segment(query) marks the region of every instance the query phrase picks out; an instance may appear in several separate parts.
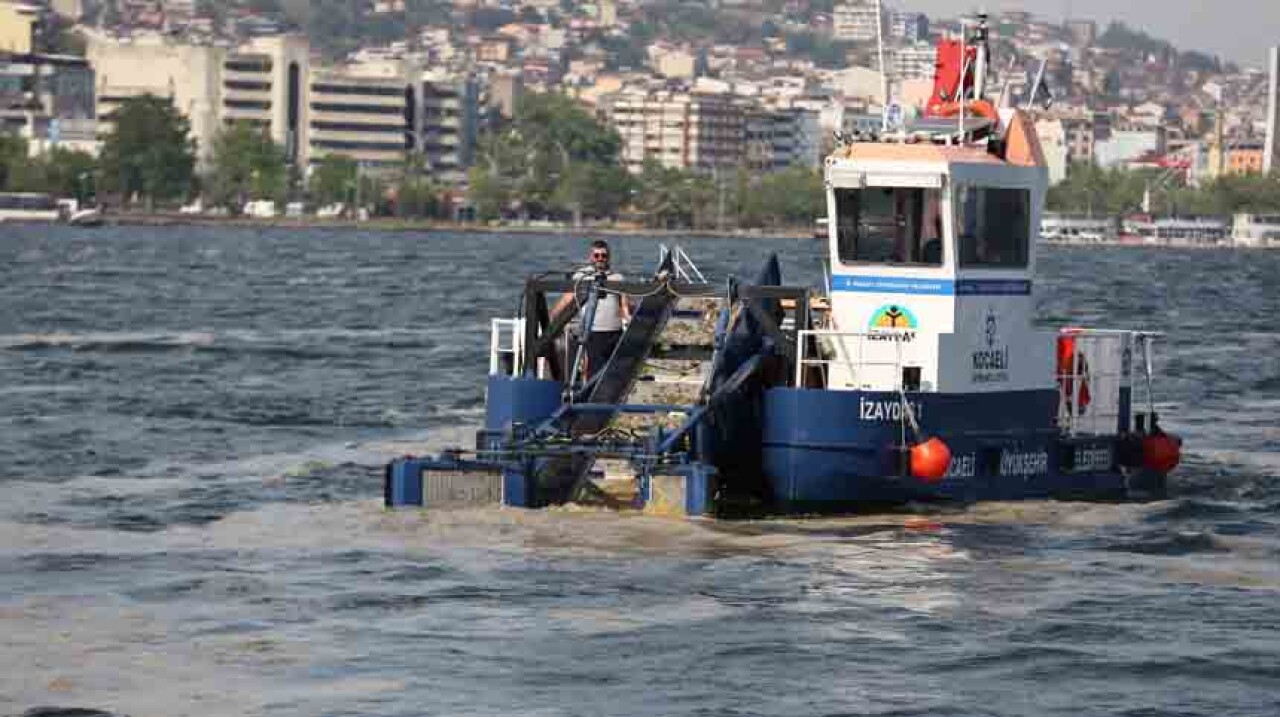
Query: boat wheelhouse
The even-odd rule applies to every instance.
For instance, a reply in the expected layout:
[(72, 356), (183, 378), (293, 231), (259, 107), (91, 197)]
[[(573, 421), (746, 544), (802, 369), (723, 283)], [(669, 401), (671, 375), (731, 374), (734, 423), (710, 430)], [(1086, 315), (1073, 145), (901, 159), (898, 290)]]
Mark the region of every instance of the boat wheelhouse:
[(1115, 243), (1118, 239), (1118, 225), (1114, 217), (1100, 217), (1046, 212), (1041, 220), (1040, 233), (1043, 240), (1052, 243), (1077, 244), (1106, 244)]

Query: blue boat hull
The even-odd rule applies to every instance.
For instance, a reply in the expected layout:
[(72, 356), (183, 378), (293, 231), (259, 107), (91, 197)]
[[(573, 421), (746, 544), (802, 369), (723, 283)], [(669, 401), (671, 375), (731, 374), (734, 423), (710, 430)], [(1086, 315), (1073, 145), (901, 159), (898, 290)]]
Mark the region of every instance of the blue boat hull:
[(763, 402), (762, 471), (773, 503), (783, 511), (848, 509), (871, 504), (895, 504), (924, 500), (973, 501), (1035, 499), (1120, 500), (1159, 494), (1163, 480), (1136, 468), (1131, 446), (1121, 434), (1072, 439), (1062, 435), (1054, 425), (1058, 396), (1054, 390), (954, 395), (922, 392), (908, 396), (925, 434), (941, 437), (954, 456), (946, 478), (932, 485), (910, 476), (900, 446), (913, 438), (904, 428), (900, 398), (896, 393), (776, 388), (765, 391)]

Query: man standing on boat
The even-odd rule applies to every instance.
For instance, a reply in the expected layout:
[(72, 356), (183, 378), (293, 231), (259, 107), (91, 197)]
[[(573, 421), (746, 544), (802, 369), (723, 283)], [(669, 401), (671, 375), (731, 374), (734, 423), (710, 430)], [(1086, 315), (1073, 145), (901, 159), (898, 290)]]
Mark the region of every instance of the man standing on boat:
[[(594, 316), (586, 342), (586, 366), (583, 373), (584, 378), (590, 378), (596, 371), (607, 363), (622, 335), (624, 323), (630, 321), (630, 307), (624, 297), (617, 292), (598, 292)], [(623, 275), (611, 270), (609, 245), (603, 240), (596, 240), (591, 243), (588, 253), (588, 264), (576, 270), (573, 276), (575, 292), (563, 295), (551, 313), (557, 315), (575, 300), (575, 295), (581, 296), (576, 289), (584, 282), (599, 280), (606, 281), (623, 281)]]

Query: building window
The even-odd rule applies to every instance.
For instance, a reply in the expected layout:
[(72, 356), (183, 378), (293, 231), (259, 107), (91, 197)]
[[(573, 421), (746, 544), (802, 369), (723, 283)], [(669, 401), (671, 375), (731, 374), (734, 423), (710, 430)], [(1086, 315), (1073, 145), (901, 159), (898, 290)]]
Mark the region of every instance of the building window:
[(319, 112), (373, 114), (379, 114), (403, 116), (404, 108), (399, 106), (316, 102), (311, 104), (311, 110)]
[(870, 263), (904, 265), (938, 266), (942, 265), (941, 193), (938, 189), (877, 187), (865, 189), (836, 188), (838, 257), (842, 263)]
[(270, 72), (272, 68), (272, 62), (268, 59), (262, 59), (258, 60), (229, 60), (223, 65), (227, 71), (261, 73)]
[(1027, 266), (1030, 234), (1030, 194), (1028, 190), (959, 185), (956, 192), (956, 224), (959, 235), (959, 262), (961, 267), (1015, 268)]
[(287, 80), (286, 156), (290, 162), (296, 161), (298, 152), (298, 131), (300, 119), (300, 95), (301, 87), (300, 68), (298, 62), (291, 62), (288, 67)]
[(403, 97), (407, 88), (399, 87), (384, 87), (364, 85), (350, 85), (315, 83), (312, 87), (312, 92), (320, 94), (345, 95), (358, 95), (374, 97)]
[(346, 140), (328, 140), (318, 139), (311, 142), (313, 148), (337, 151), (392, 151), (403, 152), (404, 148), (403, 142), (352, 141)]
[(260, 81), (226, 80), (223, 87), (230, 90), (251, 91), (269, 91), (271, 87), (270, 82)]
[(267, 110), (271, 108), (271, 101), (246, 100), (228, 99), (223, 102), (227, 108), (236, 109), (261, 110)]
[(313, 130), (344, 132), (378, 132), (399, 133), (407, 131), (405, 126), (400, 124), (370, 124), (346, 122), (314, 121), (310, 124)]

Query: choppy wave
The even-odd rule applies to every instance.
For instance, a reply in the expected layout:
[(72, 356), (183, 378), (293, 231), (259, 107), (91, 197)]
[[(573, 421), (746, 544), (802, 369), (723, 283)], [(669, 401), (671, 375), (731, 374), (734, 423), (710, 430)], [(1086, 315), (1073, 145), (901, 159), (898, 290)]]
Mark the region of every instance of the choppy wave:
[[(1280, 567), (1280, 387), (1276, 382), (1277, 255), (1255, 254), (1055, 250), (1042, 257), (1036, 300), (1041, 321), (1137, 326), (1168, 332), (1157, 395), (1164, 425), (1187, 439), (1171, 499), (1147, 504), (994, 503), (843, 517), (722, 522), (676, 521), (569, 506), (552, 510), (384, 511), (380, 469), (387, 457), (469, 444), (480, 421), (489, 316), (513, 315), (519, 287), (500, 283), (580, 256), (578, 238), (262, 231), (105, 229), (96, 235), (16, 227), (0, 251), (0, 482), (10, 499), (0, 504), (0, 682), (0, 715), (45, 706), (96, 708), (120, 715), (575, 715), (579, 714), (1228, 715), (1271, 714), (1280, 688)], [(704, 269), (722, 275), (780, 245), (741, 238), (690, 245)], [(782, 244), (788, 276), (820, 280), (819, 251), (807, 241)], [(658, 242), (626, 238), (614, 248), (625, 267), (653, 260)]]

